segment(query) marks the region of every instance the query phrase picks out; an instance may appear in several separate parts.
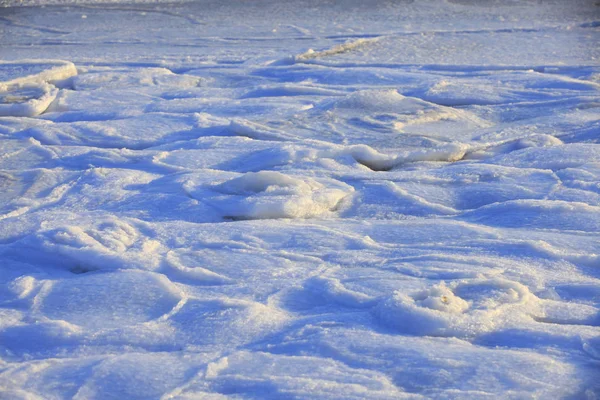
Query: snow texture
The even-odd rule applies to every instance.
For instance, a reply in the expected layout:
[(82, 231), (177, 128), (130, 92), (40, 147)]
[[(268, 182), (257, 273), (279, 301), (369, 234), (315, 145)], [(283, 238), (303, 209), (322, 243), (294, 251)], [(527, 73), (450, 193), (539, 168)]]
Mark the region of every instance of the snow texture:
[(156, 1), (0, 0), (0, 149), (0, 399), (530, 399), (600, 399), (600, 24), (600, 6), (591, 1), (340, 1), (164, 2)]

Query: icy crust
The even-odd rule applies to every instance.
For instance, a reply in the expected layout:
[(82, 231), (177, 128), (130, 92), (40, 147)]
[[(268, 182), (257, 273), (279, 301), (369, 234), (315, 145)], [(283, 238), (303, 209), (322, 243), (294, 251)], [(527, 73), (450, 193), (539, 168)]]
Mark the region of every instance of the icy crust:
[(129, 87), (167, 87), (172, 90), (179, 88), (189, 89), (201, 84), (202, 79), (194, 76), (175, 74), (171, 70), (164, 68), (147, 68), (135, 70), (127, 69), (99, 68), (82, 69), (81, 74), (73, 79), (73, 85), (76, 90), (91, 90), (99, 88), (108, 88), (117, 89)]
[(42, 83), (38, 85), (31, 84), (23, 85), (6, 86), (6, 90), (0, 91), (0, 116), (29, 117), (36, 116), (43, 113), (55, 99), (59, 91), (57, 88), (49, 84)]
[[(466, 392), (465, 397), (504, 397), (508, 393), (516, 398), (533, 394), (542, 396), (546, 394), (566, 396), (577, 391), (569, 388), (577, 385), (578, 378), (574, 369), (552, 356), (535, 357), (526, 351), (480, 347), (462, 340), (430, 337), (422, 338), (378, 332), (362, 329), (349, 329), (342, 326), (329, 326), (325, 324), (315, 324), (304, 329), (295, 330), (286, 338), (286, 342), (276, 346), (276, 353), (273, 358), (288, 357), (299, 347), (306, 356), (319, 354), (324, 351), (337, 356), (347, 365), (353, 366), (356, 373), (377, 365), (402, 393), (389, 392), (385, 398), (396, 398), (418, 393), (423, 398), (460, 398)], [(489, 384), (484, 388), (479, 387), (482, 380)], [(421, 365), (422, 368), (414, 369), (413, 365)], [(381, 352), (378, 346), (383, 346), (386, 350)], [(233, 365), (224, 374), (237, 367)], [(512, 385), (518, 382), (517, 389)]]
[(146, 322), (157, 319), (170, 312), (182, 300), (182, 293), (167, 279), (163, 276), (144, 272), (133, 271), (91, 275), (82, 275), (74, 280), (45, 283), (40, 283), (45, 286), (43, 292), (36, 301), (36, 306), (41, 316), (94, 330), (102, 329), (119, 328)]
[[(414, 97), (404, 96), (396, 90), (371, 89), (367, 90), (358, 90), (346, 96), (323, 101), (318, 106), (317, 110), (326, 112), (334, 118), (341, 119), (348, 128), (348, 134), (356, 130), (367, 138), (373, 134), (369, 131), (375, 130), (380, 133), (377, 141), (381, 141), (383, 133), (394, 134), (394, 136), (407, 135), (415, 136), (422, 135), (439, 140), (460, 140), (476, 129), (490, 126), (488, 122), (468, 111), (450, 107), (442, 106)], [(362, 139), (364, 144), (369, 144)]]
[(17, 62), (10, 62), (0, 61), (0, 116), (30, 117), (42, 114), (57, 97), (59, 90), (52, 83), (60, 82), (77, 75), (77, 71), (73, 63), (63, 61), (21, 60)]
[(346, 43), (335, 46), (330, 49), (320, 51), (316, 51), (312, 49), (310, 49), (303, 53), (295, 56), (291, 59), (297, 63), (307, 62), (311, 60), (329, 56), (341, 54), (346, 53), (377, 42), (381, 38), (373, 38), (371, 39), (360, 39), (346, 42)]
[[(459, 76), (446, 76), (433, 84), (423, 91), (413, 92), (415, 96), (427, 101), (446, 106), (483, 105), (490, 105), (507, 103), (545, 100), (549, 101), (571, 96), (573, 90), (588, 91), (592, 93), (600, 88), (599, 84), (592, 81), (548, 74), (532, 70), (523, 70), (525, 71), (508, 74), (500, 73), (496, 75), (497, 82), (501, 82), (502, 86), (493, 85), (491, 81), (485, 77), (470, 77), (466, 79)], [(541, 89), (535, 93), (530, 89)]]
[(211, 189), (224, 195), (212, 198), (210, 202), (220, 209), (225, 218), (240, 219), (304, 218), (314, 217), (335, 209), (342, 199), (343, 199), (355, 190), (351, 186), (329, 179), (316, 180), (311, 178), (301, 178), (289, 176), (275, 171), (263, 171), (255, 173), (250, 172), (215, 186)]
[(538, 229), (556, 229), (595, 232), (600, 231), (600, 207), (578, 202), (567, 202), (559, 200), (515, 200), (497, 204), (491, 204), (463, 215), (466, 220), (498, 226), (513, 227), (524, 227)]
[(53, 83), (67, 79), (77, 75), (77, 70), (74, 64), (68, 61), (56, 60), (29, 60), (28, 59), (15, 61), (0, 61), (0, 88), (5, 89), (10, 86), (46, 82)]

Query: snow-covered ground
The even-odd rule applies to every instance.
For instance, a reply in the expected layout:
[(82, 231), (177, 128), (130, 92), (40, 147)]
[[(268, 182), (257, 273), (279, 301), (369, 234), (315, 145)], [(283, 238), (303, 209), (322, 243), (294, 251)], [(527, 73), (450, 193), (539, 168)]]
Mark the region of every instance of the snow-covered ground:
[(483, 398), (598, 399), (600, 393), (600, 4), (588, 0), (520, 1), (277, 1), (162, 3), (87, 3), (4, 0), (5, 5), (31, 5), (0, 9), (0, 399), (144, 399), (297, 398), (316, 399)]

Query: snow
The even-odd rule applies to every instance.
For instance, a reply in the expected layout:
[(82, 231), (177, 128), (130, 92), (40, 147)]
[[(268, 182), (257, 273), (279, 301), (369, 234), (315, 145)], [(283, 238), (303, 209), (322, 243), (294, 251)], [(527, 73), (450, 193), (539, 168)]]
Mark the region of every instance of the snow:
[(295, 178), (273, 171), (261, 171), (259, 172), (250, 172), (217, 185), (211, 188), (215, 191), (226, 195), (213, 197), (199, 194), (192, 192), (192, 196), (199, 199), (205, 198), (212, 205), (222, 211), (224, 218), (239, 219), (301, 218), (313, 217), (335, 209), (338, 204), (350, 193), (354, 190), (351, 186), (331, 180), (323, 183), (310, 178), (303, 179)]
[(59, 91), (53, 84), (60, 83), (77, 74), (77, 71), (73, 63), (56, 60), (22, 60), (18, 62), (0, 61), (0, 116), (12, 116), (23, 117), (36, 116), (44, 112), (55, 99)]
[(163, 2), (151, 1), (7, 0), (0, 13), (0, 399), (132, 399), (317, 398), (322, 399), (527, 398), (595, 399), (600, 396), (600, 66), (598, 5), (586, 0), (479, 2), (469, 0), (376, 2), (344, 1)]

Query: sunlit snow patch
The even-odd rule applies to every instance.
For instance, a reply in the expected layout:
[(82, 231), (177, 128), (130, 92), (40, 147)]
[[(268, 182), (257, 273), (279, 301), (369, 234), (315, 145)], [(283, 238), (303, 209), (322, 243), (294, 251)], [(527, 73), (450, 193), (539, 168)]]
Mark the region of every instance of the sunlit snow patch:
[(353, 188), (343, 183), (331, 180), (292, 177), (278, 172), (268, 171), (250, 172), (213, 187), (214, 190), (223, 194), (214, 198), (215, 205), (222, 210), (224, 216), (235, 219), (305, 218), (316, 216), (335, 209), (339, 202), (350, 193), (353, 192)]

